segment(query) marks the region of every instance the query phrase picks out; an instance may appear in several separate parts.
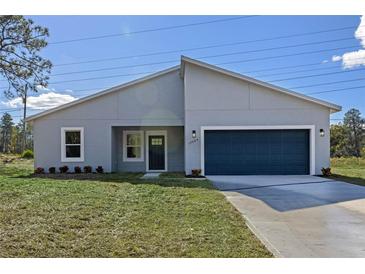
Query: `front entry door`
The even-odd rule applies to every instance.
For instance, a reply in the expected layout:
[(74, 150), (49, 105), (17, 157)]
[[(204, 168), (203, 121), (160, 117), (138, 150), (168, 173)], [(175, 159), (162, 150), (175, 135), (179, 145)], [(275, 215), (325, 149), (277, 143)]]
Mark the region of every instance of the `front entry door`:
[(149, 156), (149, 160), (148, 162), (149, 166), (149, 170), (154, 171), (152, 170), (160, 171), (165, 170), (165, 136), (163, 135), (152, 135), (154, 136), (149, 136), (148, 140), (149, 152), (148, 150)]

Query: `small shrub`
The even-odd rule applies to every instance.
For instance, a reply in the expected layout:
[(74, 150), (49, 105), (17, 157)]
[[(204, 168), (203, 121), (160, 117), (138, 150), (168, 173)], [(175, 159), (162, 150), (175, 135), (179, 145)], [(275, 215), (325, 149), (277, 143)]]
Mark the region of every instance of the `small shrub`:
[(99, 173), (103, 173), (104, 171), (102, 166), (98, 166), (96, 169), (96, 172)]
[(35, 174), (44, 174), (44, 168), (41, 167), (37, 167), (34, 171)]
[(68, 166), (65, 165), (65, 166), (60, 167), (59, 169), (60, 173), (67, 173), (68, 169), (69, 170)]
[(327, 168), (323, 168), (321, 169), (322, 173), (323, 176), (326, 177), (331, 176), (331, 168), (329, 167)]
[(92, 171), (92, 167), (90, 166), (84, 166), (84, 168), (83, 168), (85, 173), (91, 173)]
[(192, 175), (196, 177), (199, 177), (201, 174), (201, 169), (192, 169)]
[(29, 150), (25, 150), (22, 154), (21, 157), (26, 159), (30, 159), (34, 158), (34, 154), (33, 151), (28, 149)]
[(55, 174), (56, 172), (56, 168), (54, 167), (50, 167), (48, 170), (50, 174)]
[(77, 173), (81, 173), (82, 169), (81, 171), (81, 167), (77, 166), (74, 167), (74, 172)]

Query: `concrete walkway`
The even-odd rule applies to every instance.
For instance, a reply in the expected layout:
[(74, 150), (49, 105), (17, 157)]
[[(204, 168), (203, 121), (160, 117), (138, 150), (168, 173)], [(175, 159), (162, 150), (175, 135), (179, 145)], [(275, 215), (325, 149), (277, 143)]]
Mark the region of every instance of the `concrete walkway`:
[(365, 257), (365, 187), (363, 187), (313, 176), (208, 176), (215, 186), (220, 189), (227, 198), (243, 215), (246, 219), (247, 223), (254, 232), (277, 257)]

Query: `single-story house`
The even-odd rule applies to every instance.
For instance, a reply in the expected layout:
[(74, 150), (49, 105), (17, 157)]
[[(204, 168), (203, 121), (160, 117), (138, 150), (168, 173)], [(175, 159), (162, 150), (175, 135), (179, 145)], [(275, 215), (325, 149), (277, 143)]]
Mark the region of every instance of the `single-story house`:
[(330, 166), (330, 142), (329, 138), (330, 114), (341, 110), (340, 106), (295, 92), (199, 61), (182, 56), (180, 65), (147, 76), (97, 93), (29, 117), (27, 121), (33, 124), (34, 137), (35, 167), (42, 167), (46, 170), (50, 167), (68, 165), (72, 170), (74, 166), (102, 166), (106, 172), (184, 172), (190, 175), (193, 169), (201, 169), (203, 175), (246, 175), (257, 174), (261, 175), (288, 174), (321, 174), (321, 168)]

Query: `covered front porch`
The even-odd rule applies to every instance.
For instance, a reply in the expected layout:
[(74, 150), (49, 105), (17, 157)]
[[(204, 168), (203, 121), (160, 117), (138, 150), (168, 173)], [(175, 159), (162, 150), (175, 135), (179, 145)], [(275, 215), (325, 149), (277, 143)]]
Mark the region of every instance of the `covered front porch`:
[(152, 126), (143, 127), (137, 126), (112, 126), (112, 172), (184, 172), (184, 126), (166, 126), (168, 127)]

